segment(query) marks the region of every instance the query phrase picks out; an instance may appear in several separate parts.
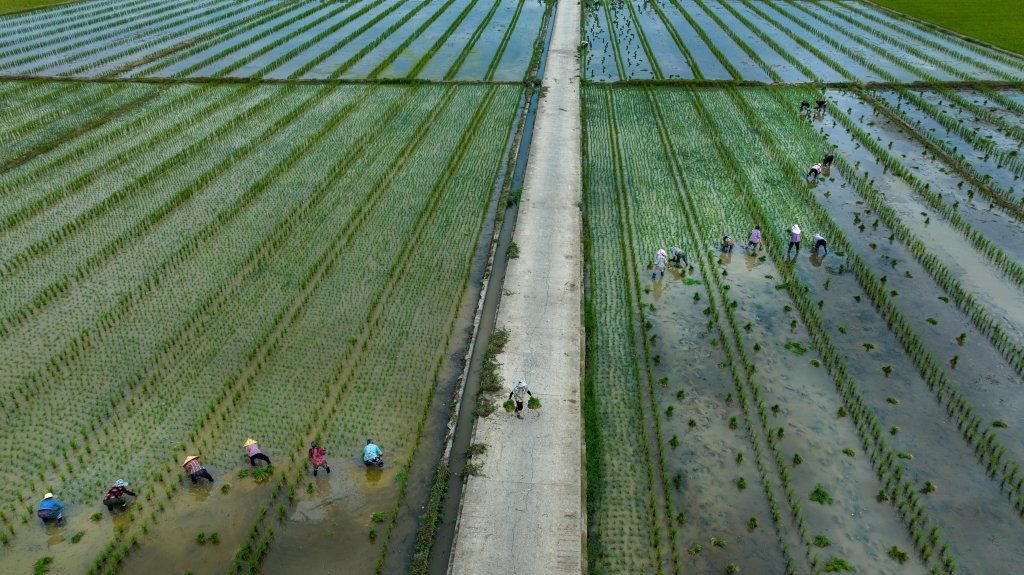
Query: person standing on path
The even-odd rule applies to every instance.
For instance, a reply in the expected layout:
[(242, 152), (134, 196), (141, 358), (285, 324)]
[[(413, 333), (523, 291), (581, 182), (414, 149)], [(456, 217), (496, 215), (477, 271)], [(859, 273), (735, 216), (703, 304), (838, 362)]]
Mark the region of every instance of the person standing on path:
[(515, 416), (522, 420), (523, 418), (522, 411), (524, 406), (524, 402), (527, 396), (532, 397), (532, 393), (522, 379), (516, 383), (509, 395), (509, 400), (514, 400), (516, 405), (515, 410)]
[(814, 247), (813, 249), (815, 254), (817, 254), (819, 248), (823, 248), (825, 256), (828, 252), (826, 239), (819, 233), (815, 232), (813, 236)]
[(655, 280), (660, 272), (660, 276), (664, 277), (665, 270), (667, 259), (667, 254), (664, 249), (659, 249), (656, 253), (652, 274), (652, 280)]
[(799, 255), (801, 235), (801, 230), (797, 224), (793, 224), (790, 230), (790, 237), (789, 246), (787, 250), (787, 256), (788, 258), (791, 252), (794, 247), (796, 248), (796, 255)]
[(263, 460), (268, 466), (272, 464), (269, 458), (260, 448), (257, 441), (252, 438), (248, 438), (244, 444), (245, 451), (250, 461), (251, 466), (255, 467), (256, 465), (255, 460)]
[(753, 230), (750, 233), (747, 246), (748, 250), (752, 249), (757, 254), (762, 237), (760, 226), (755, 226)]

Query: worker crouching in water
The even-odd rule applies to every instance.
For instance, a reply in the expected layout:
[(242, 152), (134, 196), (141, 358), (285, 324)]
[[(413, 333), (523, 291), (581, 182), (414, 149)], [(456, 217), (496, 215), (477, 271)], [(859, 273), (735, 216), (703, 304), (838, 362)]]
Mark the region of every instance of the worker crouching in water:
[(137, 497), (136, 493), (128, 489), (128, 483), (122, 479), (117, 479), (104, 496), (103, 501), (109, 511), (113, 511), (116, 505), (122, 509), (126, 508), (129, 502), (128, 496)]
[(53, 522), (59, 524), (63, 522), (63, 515), (64, 505), (60, 500), (56, 499), (52, 493), (46, 493), (38, 506), (37, 515), (44, 523)]
[(213, 483), (214, 479), (210, 473), (202, 466), (199, 460), (199, 456), (192, 455), (186, 458), (182, 465), (187, 473), (189, 474), (192, 484), (196, 484), (199, 478), (204, 478)]
[(267, 455), (263, 453), (259, 446), (257, 441), (252, 438), (248, 438), (244, 444), (244, 448), (247, 456), (249, 459), (251, 466), (256, 467), (256, 460), (263, 460), (268, 466), (271, 465), (271, 460)]
[(332, 473), (326, 461), (326, 450), (319, 445), (317, 441), (312, 441), (308, 454), (310, 462), (313, 468), (313, 475), (316, 476), (319, 468), (324, 468), (328, 474)]
[(383, 467), (384, 463), (382, 457), (382, 451), (380, 447), (373, 443), (372, 439), (367, 439), (367, 442), (363, 450), (363, 458), (364, 464), (368, 467)]

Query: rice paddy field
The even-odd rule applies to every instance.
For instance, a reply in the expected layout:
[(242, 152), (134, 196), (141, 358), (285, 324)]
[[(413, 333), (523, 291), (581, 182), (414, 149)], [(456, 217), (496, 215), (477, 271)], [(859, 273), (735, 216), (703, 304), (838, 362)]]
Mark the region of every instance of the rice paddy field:
[[(84, 0), (0, 17), (0, 333), (0, 571), (7, 573), (310, 573), (341, 565), (348, 574), (405, 573), (425, 551), (415, 537), (447, 418), (495, 225), (503, 207), (553, 4), (533, 0), (151, 1)], [(585, 0), (581, 25), (586, 363), (584, 381), (588, 572), (595, 574), (718, 573), (1013, 573), (1024, 560), (1024, 427), (1024, 159), (1024, 58), (857, 1)], [(107, 513), (99, 499), (122, 476), (140, 495), (124, 512)], [(41, 526), (34, 507), (47, 490), (68, 504), (64, 526)], [(241, 445), (254, 436), (275, 463), (272, 472), (252, 473)], [(311, 476), (305, 451), (314, 438), (326, 446), (333, 473)], [(676, 244), (689, 260), (652, 279), (654, 253)], [(217, 481), (193, 487), (179, 463), (196, 452)], [(388, 466), (368, 471), (358, 460), (366, 436), (383, 445)], [(804, 178), (809, 167), (831, 151), (837, 160), (815, 183)], [(786, 252), (793, 224), (804, 230), (801, 250)], [(745, 249), (754, 225), (764, 232), (760, 249)], [(737, 240), (733, 253), (721, 253), (718, 240), (726, 233)], [(822, 112), (800, 113), (800, 102), (826, 101)], [(814, 232), (828, 239), (828, 253), (812, 252)]]
[[(1012, 573), (1024, 558), (1018, 545), (1024, 514), (1021, 438), (1015, 424), (1024, 405), (1023, 185), (1021, 179), (1024, 59), (908, 21), (863, 2), (675, 1), (586, 3), (583, 59), (589, 84), (583, 90), (586, 266), (588, 559), (591, 573)], [(652, 280), (655, 252), (680, 245), (690, 262)], [(837, 161), (816, 183), (804, 179), (809, 167), (833, 152)], [(803, 250), (787, 253), (793, 223), (803, 228)], [(745, 249), (754, 225), (764, 232), (760, 249)], [(826, 100), (825, 112), (800, 113), (799, 104)], [(828, 253), (813, 251), (812, 233), (827, 237)], [(726, 233), (737, 242), (732, 254), (719, 249)]]

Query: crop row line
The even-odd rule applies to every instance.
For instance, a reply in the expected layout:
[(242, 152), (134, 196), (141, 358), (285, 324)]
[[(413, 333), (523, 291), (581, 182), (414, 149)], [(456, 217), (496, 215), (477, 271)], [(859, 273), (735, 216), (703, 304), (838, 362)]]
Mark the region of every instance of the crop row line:
[[(845, 44), (807, 24), (798, 18), (796, 22), (813, 35), (894, 84), (896, 90), (913, 101), (922, 99), (897, 83), (897, 79), (891, 74), (878, 66), (862, 55), (852, 50)], [(1022, 208), (1015, 205), (1012, 199), (1003, 191), (996, 188), (993, 184), (986, 182), (979, 176), (974, 168), (968, 166), (958, 159), (949, 163), (968, 178), (982, 191), (1002, 207), (1013, 213), (1017, 218), (1021, 219)], [(790, 29), (785, 29), (786, 33), (825, 61), (826, 56), (820, 51), (805, 40), (794, 35)], [(836, 63), (830, 62), (837, 71), (841, 71), (846, 77), (851, 77), (849, 73)], [(907, 124), (914, 134), (918, 134), (919, 139), (929, 139), (917, 130)], [(871, 44), (871, 49), (881, 54), (880, 49)], [(953, 160), (949, 154), (944, 154), (944, 159)], [(756, 10), (748, 0), (743, 1)], [(782, 28), (778, 23), (773, 21), (774, 26)], [(767, 19), (771, 18), (759, 11)]]
[(34, 14), (50, 17), (37, 19), (17, 25), (10, 21), (16, 19), (9, 15), (4, 15), (5, 29), (9, 29), (10, 36), (0, 41), (0, 48), (23, 45), (32, 40), (42, 37), (53, 37), (73, 29), (100, 23), (109, 23), (111, 18), (117, 15), (138, 11), (141, 7), (157, 5), (156, 0), (136, 0), (128, 2), (90, 3), (77, 4), (73, 7), (98, 7), (99, 9), (90, 11), (83, 14), (68, 5), (61, 10), (38, 11)]
[[(979, 458), (992, 478), (998, 473), (1018, 496), (1012, 505), (1019, 510), (1024, 509), (1024, 491), (1015, 485), (1024, 485), (1024, 476), (1017, 482), (1011, 480), (1011, 468), (1020, 468), (1005, 455), (1005, 449), (999, 443), (995, 433), (988, 429), (983, 420), (978, 417), (957, 386), (938, 365), (902, 313), (893, 302), (884, 286), (875, 276), (873, 271), (856, 252), (847, 249), (847, 259), (854, 274), (877, 310), (884, 318), (941, 404), (946, 405), (948, 411), (959, 416), (958, 426), (964, 439), (976, 452), (981, 451)], [(790, 177), (791, 187), (797, 190), (805, 201), (801, 204), (827, 231), (837, 245), (850, 245), (843, 232), (806, 186), (796, 185)], [(756, 129), (764, 149), (778, 165), (793, 174), (799, 171), (794, 159), (788, 156), (779, 148), (779, 144), (764, 132), (762, 127)], [(752, 111), (742, 96), (730, 89), (733, 99), (749, 124), (759, 126)]]
[[(794, 267), (777, 263), (784, 261), (781, 245), (767, 241), (768, 251), (785, 281), (786, 288), (801, 314), (809, 333), (839, 389), (857, 426), (865, 448), (869, 452), (883, 482), (888, 490), (893, 483), (899, 490), (893, 489), (893, 499), (913, 536), (918, 550), (925, 560), (930, 560), (932, 552), (938, 544), (938, 537), (926, 547), (916, 534), (931, 521), (916, 499), (917, 494), (912, 484), (901, 481), (905, 472), (882, 439), (882, 427), (873, 412), (866, 405), (853, 380), (847, 377), (845, 364), (828, 335), (819, 312), (808, 297), (806, 287), (802, 286)], [(742, 174), (748, 185), (737, 186), (743, 191), (743, 201), (756, 221), (770, 222), (779, 229), (785, 225), (777, 212), (767, 210), (763, 205), (763, 200), (749, 190), (755, 184), (728, 147), (723, 146), (723, 157), (736, 174)], [(779, 167), (789, 165), (772, 140), (760, 128), (745, 100), (734, 91), (729, 90), (732, 103), (741, 111), (745, 124), (752, 126), (760, 144)], [(841, 231), (813, 198), (807, 203), (800, 204), (809, 206), (820, 224), (825, 226), (835, 246), (848, 244)], [(848, 255), (853, 261), (855, 270), (868, 271), (856, 254), (847, 250)], [(942, 561), (953, 560), (944, 549)], [(879, 461), (880, 454), (884, 454), (885, 468)], [(698, 102), (700, 97), (693, 93), (692, 98)]]
[[(245, 389), (254, 384), (285, 336), (285, 331), (300, 315), (323, 279), (331, 272), (337, 259), (352, 241), (357, 230), (362, 226), (395, 175), (401, 171), (402, 164), (422, 142), (432, 123), (450, 102), (455, 93), (450, 89), (423, 120), (412, 139), (406, 143), (402, 153), (395, 157), (388, 169), (388, 174), (376, 185), (371, 193), (372, 200), (360, 204), (360, 208), (345, 224), (334, 238), (333, 242), (317, 259), (301, 283), (301, 292), (288, 307), (279, 313), (272, 325), (265, 333), (261, 343), (248, 354), (246, 363), (239, 368), (235, 376), (229, 379), (229, 386), (221, 395), (217, 405), (212, 406), (204, 421), (197, 425), (190, 434), (190, 441), (198, 445), (202, 436), (213, 437), (222, 426), (217, 422), (218, 418), (223, 421), (232, 413), (246, 393)], [(408, 94), (392, 105), (387, 114), (392, 121), (408, 99)], [(287, 486), (287, 472), (284, 472), (275, 493), (275, 498), (283, 486)], [(368, 131), (361, 139), (363, 146), (373, 141), (373, 131)], [(354, 154), (344, 165), (343, 171), (347, 171), (361, 154)], [(349, 343), (341, 357), (347, 358), (356, 345)], [(329, 189), (333, 178), (325, 178), (323, 190)], [(288, 229), (282, 226), (279, 230), (282, 238), (288, 236)], [(254, 264), (249, 268), (254, 269), (258, 267)], [(184, 444), (178, 449), (184, 451)]]
[[(639, 431), (643, 439), (644, 459), (646, 463), (648, 495), (647, 502), (650, 517), (654, 560), (658, 566), (658, 571), (663, 571), (664, 537), (661, 527), (663, 523), (673, 529), (667, 518), (671, 516), (671, 511), (660, 510), (657, 504), (659, 497), (669, 506), (663, 460), (663, 454), (660, 448), (660, 427), (656, 417), (657, 410), (652, 408), (653, 415), (644, 406), (643, 396), (650, 394), (642, 389), (644, 380), (650, 386), (650, 380), (641, 376), (641, 371), (635, 358), (631, 363), (633, 378), (640, 388), (636, 398), (636, 407), (640, 414)], [(606, 91), (606, 109), (611, 145), (612, 168), (615, 175), (613, 181), (619, 225), (619, 243), (623, 269), (626, 273), (622, 285), (625, 291), (626, 306), (629, 311), (629, 341), (633, 352), (630, 356), (647, 355), (645, 351), (641, 352), (647, 342), (640, 340), (642, 332), (637, 326), (644, 320), (635, 315), (633, 305), (642, 306), (638, 293), (638, 280), (632, 276), (633, 267), (629, 257), (632, 253), (632, 224), (627, 205), (625, 174), (621, 141), (610, 93)], [(668, 549), (672, 554), (673, 562), (676, 563), (675, 536), (670, 534)], [(651, 445), (659, 446), (657, 451), (662, 460), (653, 462)], [(654, 433), (650, 434), (645, 421), (650, 422), (653, 416)], [(653, 477), (657, 474), (661, 476), (662, 482), (659, 486)], [(656, 473), (655, 464), (662, 472)], [(678, 573), (678, 563), (675, 568)]]
[[(758, 385), (752, 377), (752, 365), (745, 356), (731, 305), (720, 276), (706, 249), (696, 249), (695, 256), (705, 285), (710, 287), (706, 292), (709, 302), (705, 312), (711, 317), (708, 328), (717, 327), (740, 405), (745, 427), (776, 531), (776, 538), (785, 559), (787, 574), (800, 572), (784, 535), (786, 531), (776, 498), (776, 486), (769, 477), (771, 473), (764, 461), (764, 447), (755, 429), (754, 419), (760, 420), (762, 433), (770, 451), (776, 455), (775, 460), (780, 462), (774, 435), (767, 423), (767, 415)], [(662, 106), (649, 88), (644, 90), (650, 104), (661, 145), (665, 151), (677, 192), (677, 199), (690, 237), (713, 237), (714, 233), (707, 229), (707, 224), (717, 220), (712, 210), (704, 209), (707, 205), (694, 199), (693, 186), (678, 160), (678, 154), (666, 126)], [(789, 484), (789, 476), (783, 463), (779, 463), (776, 473), (782, 481), (784, 496), (794, 522), (797, 526), (800, 540), (806, 547), (806, 556), (811, 559), (812, 550), (801, 508)], [(758, 409), (758, 417), (752, 416), (747, 389), (752, 393)], [(728, 337), (721, 320), (723, 309), (733, 337)], [(696, 104), (697, 115), (706, 122), (705, 111)], [(716, 139), (714, 145), (718, 157), (722, 155), (721, 143)], [(722, 299), (720, 306), (716, 296), (710, 288), (713, 284)], [(738, 366), (742, 363), (746, 372), (742, 376), (739, 372)]]

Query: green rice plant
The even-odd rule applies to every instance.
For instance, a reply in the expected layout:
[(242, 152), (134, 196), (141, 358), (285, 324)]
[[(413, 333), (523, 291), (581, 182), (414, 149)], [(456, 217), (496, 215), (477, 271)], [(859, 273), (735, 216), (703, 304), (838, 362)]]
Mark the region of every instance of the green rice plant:
[(812, 542), (814, 546), (821, 548), (827, 547), (831, 545), (831, 542), (829, 538), (823, 535), (817, 535), (813, 538)]
[(840, 557), (831, 557), (826, 563), (824, 567), (824, 572), (829, 573), (854, 572), (857, 570), (847, 561)]
[(829, 494), (820, 483), (815, 486), (809, 497), (810, 500), (823, 505), (832, 505), (834, 501), (830, 494)]

